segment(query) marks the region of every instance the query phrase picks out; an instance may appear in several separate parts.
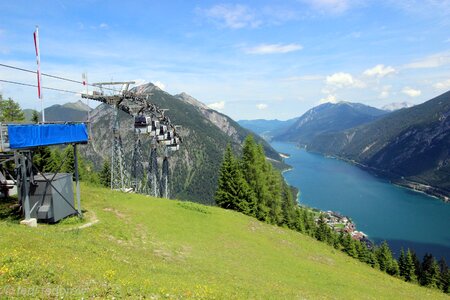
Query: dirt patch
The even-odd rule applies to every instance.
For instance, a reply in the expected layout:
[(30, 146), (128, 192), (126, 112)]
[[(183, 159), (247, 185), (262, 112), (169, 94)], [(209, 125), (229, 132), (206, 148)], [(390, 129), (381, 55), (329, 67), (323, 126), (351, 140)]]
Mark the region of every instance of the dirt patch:
[(327, 265), (333, 266), (335, 263), (333, 259), (328, 257), (319, 255), (314, 255), (316, 256), (310, 256), (309, 259), (315, 262)]
[(111, 212), (115, 214), (118, 218), (123, 220), (128, 219), (128, 216), (125, 214), (121, 212), (116, 209), (107, 207), (108, 208), (104, 208), (103, 211)]
[(259, 222), (254, 220), (251, 220), (248, 225), (249, 230), (253, 232), (259, 231), (259, 230), (263, 229), (263, 225)]

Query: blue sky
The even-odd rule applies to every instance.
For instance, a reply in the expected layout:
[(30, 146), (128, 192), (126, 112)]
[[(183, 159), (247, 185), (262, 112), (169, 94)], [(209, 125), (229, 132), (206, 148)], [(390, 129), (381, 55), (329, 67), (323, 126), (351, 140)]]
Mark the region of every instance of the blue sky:
[[(236, 119), (276, 118), (285, 119), (298, 116), (319, 103), (342, 101), (359, 102), (378, 107), (394, 102), (421, 103), (450, 89), (450, 0), (339, 0), (304, 0), (224, 2), (218, 1), (81, 1), (1, 1), (0, 6), (0, 62), (33, 69), (36, 65), (32, 35), (35, 25), (40, 26), (41, 60), (42, 72), (78, 79), (86, 71), (90, 82), (116, 80), (133, 80), (156, 83), (171, 94), (185, 92), (216, 109)], [(24, 108), (39, 108), (35, 89), (0, 83), (0, 94), (17, 99)], [(34, 75), (0, 68), (0, 79), (35, 83)], [(45, 106), (79, 99), (74, 95), (44, 90)], [(45, 78), (43, 85), (79, 91), (84, 90), (81, 86)]]

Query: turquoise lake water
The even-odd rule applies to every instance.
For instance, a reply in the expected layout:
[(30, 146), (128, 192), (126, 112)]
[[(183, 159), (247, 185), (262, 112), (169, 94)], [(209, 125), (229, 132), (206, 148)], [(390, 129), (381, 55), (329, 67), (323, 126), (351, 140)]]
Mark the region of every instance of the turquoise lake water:
[(384, 240), (388, 242), (395, 254), (399, 253), (401, 247), (414, 249), (421, 259), (426, 252), (431, 252), (436, 258), (445, 257), (447, 262), (450, 263), (450, 203), (445, 203), (438, 199), (394, 185), (363, 170), (353, 165), (336, 159), (325, 157), (319, 154), (310, 153), (291, 144), (275, 142), (271, 144), (277, 151), (291, 155), (284, 161), (292, 166), (293, 170), (285, 172), (284, 176), (288, 183), (300, 189), (301, 193), (299, 199), (300, 203), (323, 210), (333, 210), (350, 217), (357, 224), (357, 229), (367, 234), (370, 239), (378, 243)]

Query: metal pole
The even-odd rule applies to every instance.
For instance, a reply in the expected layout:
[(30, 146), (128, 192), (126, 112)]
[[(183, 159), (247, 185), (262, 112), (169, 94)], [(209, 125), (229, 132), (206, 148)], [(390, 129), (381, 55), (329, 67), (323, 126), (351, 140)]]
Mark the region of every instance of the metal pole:
[(28, 184), (26, 168), (26, 159), (25, 155), (21, 154), (19, 159), (20, 163), (21, 171), (22, 175), (21, 177), (23, 188), (25, 195), (25, 197), (23, 205), (25, 213), (25, 220), (30, 220), (31, 217), (30, 212), (30, 206), (29, 197)]
[(81, 208), (80, 195), (80, 185), (79, 181), (78, 164), (77, 148), (77, 144), (74, 144), (74, 159), (75, 169), (76, 187), (76, 193), (78, 209), (78, 213), (81, 218), (82, 216)]

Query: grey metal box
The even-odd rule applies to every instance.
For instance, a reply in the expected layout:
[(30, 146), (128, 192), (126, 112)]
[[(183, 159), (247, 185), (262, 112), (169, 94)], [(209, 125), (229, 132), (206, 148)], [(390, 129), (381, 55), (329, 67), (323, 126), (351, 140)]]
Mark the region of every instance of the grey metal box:
[[(30, 194), (30, 200), (31, 218), (36, 218), (40, 221), (49, 222), (56, 222), (66, 217), (78, 213), (74, 208), (74, 204), (73, 185), (72, 174), (68, 173), (58, 173), (53, 180), (51, 185), (46, 181), (42, 175), (38, 175), (34, 176), (35, 185), (31, 185)], [(45, 177), (49, 180), (55, 175), (51, 173), (44, 173)]]

